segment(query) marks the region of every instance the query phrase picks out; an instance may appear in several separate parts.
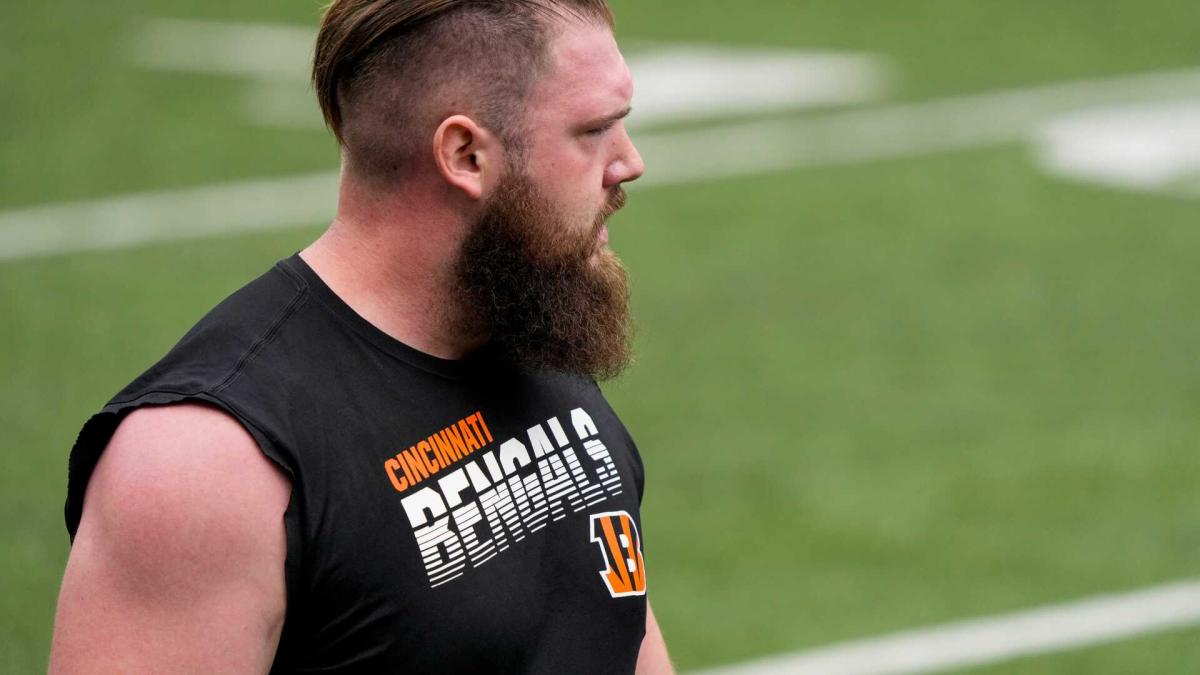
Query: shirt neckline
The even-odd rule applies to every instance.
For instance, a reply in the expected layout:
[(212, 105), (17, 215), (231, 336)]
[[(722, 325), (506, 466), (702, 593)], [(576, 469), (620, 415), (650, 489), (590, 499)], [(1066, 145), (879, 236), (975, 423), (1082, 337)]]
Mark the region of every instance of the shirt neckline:
[(494, 365), (494, 356), (489, 344), (462, 359), (444, 359), (416, 349), (384, 332), (359, 314), (337, 295), (311, 267), (297, 253), (277, 263), (283, 270), (298, 278), (319, 301), (360, 336), (381, 350), (414, 367), (451, 379), (462, 379)]

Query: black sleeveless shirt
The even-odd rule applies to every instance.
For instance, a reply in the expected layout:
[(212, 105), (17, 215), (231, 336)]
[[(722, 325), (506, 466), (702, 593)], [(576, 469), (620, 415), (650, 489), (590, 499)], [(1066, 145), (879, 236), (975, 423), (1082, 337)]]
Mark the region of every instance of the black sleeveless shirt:
[(446, 361), (414, 350), (384, 334), (345, 305), (298, 256), (291, 257), (226, 300), (198, 323), (162, 360), (128, 386), (84, 426), (70, 456), (66, 522), (72, 540), (79, 525), (88, 478), (122, 417), (140, 406), (195, 401), (217, 406), (241, 422), (265, 453), (291, 477), (292, 495), (285, 514), (287, 613), (272, 673), (477, 673), (632, 674), (644, 632), (646, 580), (639, 513), (644, 471), (635, 445), (593, 381), (559, 374), (528, 374), (506, 367), (486, 351), (464, 361)]

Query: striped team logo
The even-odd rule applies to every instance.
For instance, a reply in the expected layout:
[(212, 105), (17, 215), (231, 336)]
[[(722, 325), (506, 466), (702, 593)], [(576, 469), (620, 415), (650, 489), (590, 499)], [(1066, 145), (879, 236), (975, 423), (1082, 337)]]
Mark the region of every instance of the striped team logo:
[(590, 524), (591, 540), (600, 547), (607, 568), (598, 572), (613, 597), (621, 597), (642, 595), (646, 594), (646, 578), (640, 538), (636, 525), (628, 512), (618, 511), (592, 515)]

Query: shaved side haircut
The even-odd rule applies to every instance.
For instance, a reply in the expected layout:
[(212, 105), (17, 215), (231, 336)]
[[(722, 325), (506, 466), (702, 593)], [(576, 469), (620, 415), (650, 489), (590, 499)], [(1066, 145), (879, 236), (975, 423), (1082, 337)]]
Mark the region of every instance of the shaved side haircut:
[(341, 146), (345, 168), (358, 177), (390, 181), (403, 175), (429, 150), (438, 125), (449, 116), (463, 113), (500, 137), (504, 144), (520, 153), (524, 119), (523, 104), (531, 87), (547, 66), (549, 44), (565, 21), (575, 20), (613, 26), (613, 15), (605, 0), (335, 0), (326, 11), (316, 43), (313, 76), (314, 87), (326, 121)]

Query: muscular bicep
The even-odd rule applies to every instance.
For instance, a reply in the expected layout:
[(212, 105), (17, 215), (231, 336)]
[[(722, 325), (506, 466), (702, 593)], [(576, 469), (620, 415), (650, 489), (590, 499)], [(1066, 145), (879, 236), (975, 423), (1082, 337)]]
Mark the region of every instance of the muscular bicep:
[(69, 559), (59, 599), (51, 657), (51, 673), (267, 673), (277, 644), (285, 609), (284, 563), (287, 549), (283, 520), (291, 490), (286, 477), (261, 453), (252, 437), (233, 419), (214, 409), (193, 404), (135, 411), (118, 429), (88, 483), (82, 519)]

